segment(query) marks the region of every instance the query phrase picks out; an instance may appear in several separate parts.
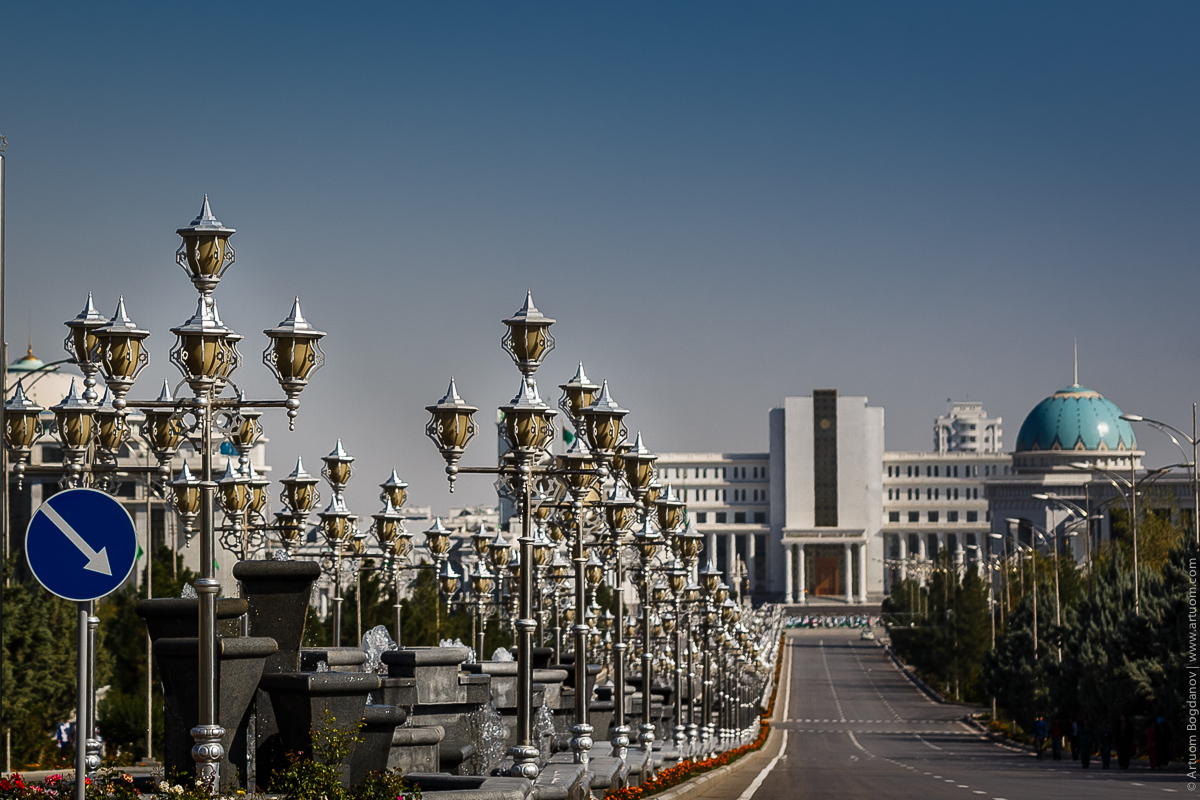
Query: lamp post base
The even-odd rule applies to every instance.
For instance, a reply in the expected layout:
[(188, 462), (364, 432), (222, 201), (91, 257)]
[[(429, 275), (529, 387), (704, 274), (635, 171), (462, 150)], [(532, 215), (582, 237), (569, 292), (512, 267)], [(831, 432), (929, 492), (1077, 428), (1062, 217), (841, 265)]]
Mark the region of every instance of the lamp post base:
[(645, 723), (639, 726), (639, 731), (638, 741), (641, 746), (643, 751), (648, 753), (651, 751), (655, 732), (655, 726), (649, 723)]
[(199, 725), (190, 730), (195, 743), (192, 749), (192, 755), (196, 765), (197, 780), (213, 794), (220, 794), (220, 766), (224, 753), (221, 740), (225, 733), (225, 729), (218, 725)]
[(627, 759), (630, 740), (631, 728), (625, 725), (621, 725), (613, 729), (613, 737), (611, 741), (612, 749), (612, 756), (623, 761)]
[(508, 752), (513, 758), (513, 763), (509, 770), (509, 776), (514, 777), (521, 777), (531, 781), (535, 780), (541, 771), (538, 764), (539, 752), (537, 748), (529, 745), (517, 745), (510, 748)]
[(581, 764), (586, 768), (589, 762), (589, 752), (593, 745), (593, 740), (592, 736), (594, 729), (592, 725), (585, 723), (581, 723), (572, 726), (570, 730), (572, 737), (570, 741), (570, 745), (574, 755), (574, 763)]

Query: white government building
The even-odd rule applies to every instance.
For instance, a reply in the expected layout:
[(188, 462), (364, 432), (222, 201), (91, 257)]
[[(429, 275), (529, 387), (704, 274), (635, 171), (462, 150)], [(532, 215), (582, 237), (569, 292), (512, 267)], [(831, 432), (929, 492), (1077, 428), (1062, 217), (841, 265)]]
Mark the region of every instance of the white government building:
[(1113, 534), (1112, 513), (1126, 507), (1125, 480), (1154, 481), (1157, 494), (1149, 501), (1158, 509), (1188, 514), (1193, 503), (1190, 472), (1145, 473), (1132, 429), (1115, 404), (1076, 382), (1044, 399), (1024, 419), (1014, 453), (1003, 452), (1002, 418), (988, 417), (980, 401), (956, 402), (934, 422), (931, 452), (886, 452), (884, 445), (884, 410), (862, 397), (840, 396), (835, 389), (817, 390), (807, 397), (790, 397), (769, 413), (769, 453), (663, 453), (657, 462), (662, 484), (671, 484), (687, 503), (695, 527), (706, 535), (706, 552), (731, 586), (756, 598), (802, 604), (811, 602), (876, 603), (898, 579), (924, 574), (921, 568), (945, 550), (956, 565), (978, 566), (987, 555), (1036, 545), (1049, 553), (1055, 546), (1082, 559)]

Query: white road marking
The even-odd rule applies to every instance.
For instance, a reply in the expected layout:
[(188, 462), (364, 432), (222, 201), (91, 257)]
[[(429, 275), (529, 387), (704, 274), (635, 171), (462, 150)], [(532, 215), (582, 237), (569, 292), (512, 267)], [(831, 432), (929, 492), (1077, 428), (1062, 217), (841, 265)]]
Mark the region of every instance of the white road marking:
[(750, 800), (760, 787), (767, 776), (780, 760), (786, 750), (788, 738), (788, 729), (782, 729), (782, 739), (779, 752), (754, 779), (754, 780), (747, 788), (736, 800)]
[[(924, 739), (918, 734), (914, 734), (914, 738), (926, 745), (928, 747), (935, 750), (942, 750), (942, 748), (932, 744)], [(934, 777), (940, 777), (939, 775)]]

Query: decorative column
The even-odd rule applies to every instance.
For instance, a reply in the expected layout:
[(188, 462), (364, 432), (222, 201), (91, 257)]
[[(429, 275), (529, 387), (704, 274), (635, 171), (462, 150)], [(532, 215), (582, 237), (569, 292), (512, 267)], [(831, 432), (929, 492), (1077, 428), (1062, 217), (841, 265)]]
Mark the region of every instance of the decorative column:
[(906, 569), (906, 564), (908, 555), (907, 550), (907, 534), (902, 533), (898, 535), (898, 547), (899, 573), (899, 580), (903, 581), (907, 578)]
[(867, 602), (867, 573), (868, 563), (867, 554), (868, 542), (864, 541), (858, 545), (859, 563), (859, 602), (865, 605)]
[(844, 598), (846, 603), (849, 604), (853, 602), (853, 572), (852, 545), (848, 542), (844, 544), (844, 575), (845, 585)]
[(737, 584), (737, 573), (736, 558), (737, 560), (735, 534), (729, 532), (726, 536), (726, 548), (727, 554), (726, 581), (734, 595), (740, 599), (740, 588)]
[(746, 546), (747, 557), (746, 561), (748, 594), (753, 594), (756, 589), (755, 566), (756, 555), (755, 548), (755, 538), (753, 534), (746, 534)]
[(784, 586), (785, 603), (792, 605), (795, 601), (793, 587), (793, 557), (792, 553), (793, 547), (785, 544), (783, 548), (785, 577)]
[(797, 546), (798, 552), (798, 571), (799, 593), (799, 603), (806, 606), (807, 600), (806, 556), (805, 545), (802, 543)]

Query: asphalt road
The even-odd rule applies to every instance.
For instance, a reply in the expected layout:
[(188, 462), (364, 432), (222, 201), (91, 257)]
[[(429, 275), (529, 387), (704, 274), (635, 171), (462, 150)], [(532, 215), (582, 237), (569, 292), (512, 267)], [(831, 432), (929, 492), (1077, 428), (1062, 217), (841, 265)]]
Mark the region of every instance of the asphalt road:
[(1168, 793), (1196, 794), (1180, 766), (1152, 773), (1143, 763), (1123, 772), (1115, 766), (1104, 771), (1096, 760), (1087, 771), (1074, 761), (1037, 761), (1030, 751), (992, 742), (960, 720), (974, 708), (933, 702), (889, 662), (876, 642), (860, 641), (856, 630), (792, 630), (786, 653), (790, 656), (789, 685), (778, 690), (775, 725), (782, 734), (755, 761), (725, 785), (702, 794), (708, 797), (736, 800), (792, 800), (796, 798), (979, 798), (1021, 800), (1161, 797)]

